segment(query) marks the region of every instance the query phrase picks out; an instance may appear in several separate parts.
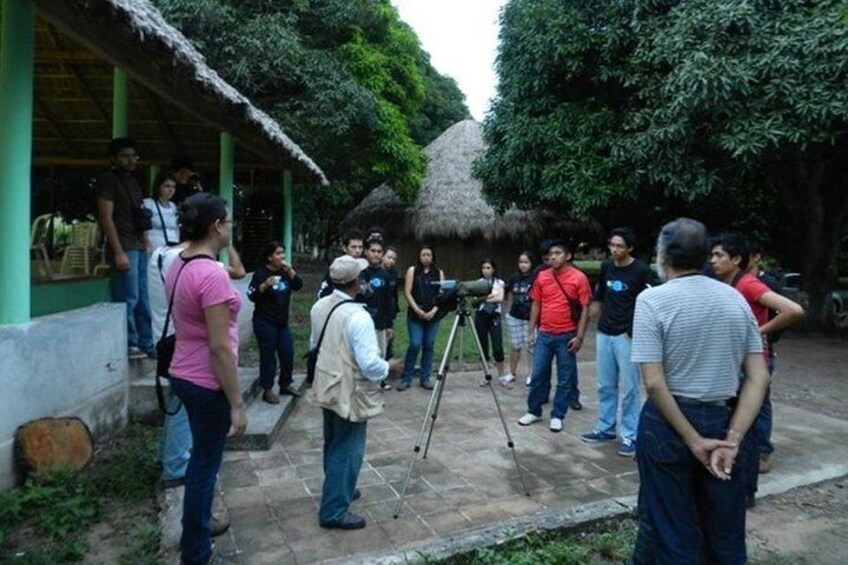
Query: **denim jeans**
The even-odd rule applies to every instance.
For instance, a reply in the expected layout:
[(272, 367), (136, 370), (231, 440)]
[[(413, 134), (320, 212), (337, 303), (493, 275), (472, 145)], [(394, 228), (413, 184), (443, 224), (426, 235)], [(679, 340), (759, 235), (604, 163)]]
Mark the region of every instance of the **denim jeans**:
[[(770, 398), (770, 385), (766, 391), (760, 410), (752, 428), (756, 438), (756, 450), (758, 454), (769, 454), (774, 451), (774, 447), (771, 441), (773, 418), (772, 404)], [(770, 356), (767, 361), (767, 366), (769, 371), (769, 375), (773, 377), (777, 360), (774, 356)]]
[(620, 437), (624, 440), (635, 441), (642, 401), (641, 395), (639, 367), (630, 360), (631, 352), (631, 339), (626, 333), (614, 336), (598, 332), (596, 338), (597, 380), (599, 408), (598, 422), (596, 432), (614, 434), (616, 430), (619, 388), (621, 392), (621, 412)]
[(153, 351), (153, 343), (147, 279), (147, 271), (148, 257), (145, 250), (125, 251), (131, 268), (124, 272), (119, 272), (111, 279), (111, 292), (113, 302), (125, 302), (127, 310), (128, 347), (137, 347), (147, 352)]
[(439, 325), (438, 321), (425, 322), (410, 317), (407, 321), (409, 344), (406, 354), (402, 382), (411, 383), (419, 351), (422, 351), (420, 379), (422, 383), (429, 379), (432, 371), (432, 363), (434, 347)]
[(342, 418), (329, 409), (322, 409), (324, 438), (323, 457), (324, 480), (319, 511), (319, 520), (321, 524), (330, 523), (340, 520), (346, 515), (353, 498), (365, 451), (367, 422), (352, 422)]
[(186, 472), (185, 490), (182, 523), (182, 534), (180, 544), (182, 562), (190, 565), (207, 563), (212, 552), (210, 526), (216, 479), (221, 463), (227, 435), (231, 424), (229, 403), (223, 391), (215, 391), (200, 387), (180, 378), (171, 378), (171, 385), (177, 395), (183, 403), (189, 419), (193, 445), (191, 456)]
[(568, 350), (568, 343), (576, 335), (571, 332), (560, 334), (555, 334), (539, 331), (536, 340), (533, 361), (533, 368), (528, 399), (528, 411), (537, 416), (542, 416), (542, 406), (549, 398), (551, 387), (551, 365), (555, 356), (557, 368), (557, 383), (553, 406), (551, 413), (552, 418), (564, 418), (570, 403), (577, 399), (574, 383), (577, 377), (576, 355)]
[[(703, 563), (742, 564), (746, 562), (745, 531), (746, 512), (744, 488), (739, 461), (751, 447), (743, 440), (731, 480), (723, 481), (713, 477), (691, 453), (684, 442), (649, 399), (643, 407), (639, 423), (636, 456), (640, 479), (638, 503), (639, 529), (632, 559), (632, 564), (699, 564)], [(705, 438), (724, 438), (732, 413), (726, 406), (680, 405), (680, 409), (691, 425)]]
[(491, 340), (493, 359), (500, 364), (505, 358), (503, 347), (501, 318), (500, 314), (489, 314), (477, 311), (474, 318), (474, 329), (480, 340), (484, 355), (487, 361), (491, 360), (489, 353), (489, 341)]
[(260, 366), (259, 381), (262, 388), (267, 390), (273, 388), (274, 378), (277, 368), (277, 359), (279, 359), (280, 369), (279, 384), (281, 388), (291, 386), (292, 380), (294, 349), (290, 328), (267, 319), (256, 316), (253, 320), (253, 327), (260, 353)]
[(185, 477), (192, 447), (192, 438), (187, 411), (171, 387), (166, 399), (166, 407), (169, 412), (173, 412), (175, 408), (180, 407), (174, 415), (165, 415), (160, 445), (161, 459), (163, 469), (162, 480), (179, 479)]

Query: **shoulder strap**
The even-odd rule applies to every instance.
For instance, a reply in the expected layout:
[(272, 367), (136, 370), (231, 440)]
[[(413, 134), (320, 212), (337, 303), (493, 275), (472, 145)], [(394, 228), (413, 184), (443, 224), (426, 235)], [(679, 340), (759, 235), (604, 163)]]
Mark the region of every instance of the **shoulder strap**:
[(156, 207), (160, 220), (164, 237), (165, 245), (170, 245), (171, 243), (169, 240), (167, 230), (163, 216), (162, 212), (157, 199), (153, 197), (153, 201)]
[(731, 287), (736, 288), (738, 284), (742, 277), (746, 274), (744, 270), (740, 270), (734, 277), (732, 281), (731, 282)]
[(557, 273), (552, 269), (551, 270), (552, 276), (557, 285), (561, 291), (566, 301), (566, 305), (570, 305), (570, 299), (564, 288), (558, 279)]
[(316, 354), (320, 349), (322, 343), (331, 317), (334, 311), (338, 308), (344, 304), (349, 303), (355, 303), (355, 300), (344, 300), (334, 305), (330, 311), (324, 324), (317, 343), (315, 348)]
[(190, 262), (197, 259), (205, 259), (214, 260), (213, 258), (207, 255), (199, 254), (183, 260), (183, 265), (181, 265), (174, 282), (165, 321), (161, 338), (165, 338), (168, 334), (169, 324), (174, 302), (177, 282), (182, 271), (187, 265)]

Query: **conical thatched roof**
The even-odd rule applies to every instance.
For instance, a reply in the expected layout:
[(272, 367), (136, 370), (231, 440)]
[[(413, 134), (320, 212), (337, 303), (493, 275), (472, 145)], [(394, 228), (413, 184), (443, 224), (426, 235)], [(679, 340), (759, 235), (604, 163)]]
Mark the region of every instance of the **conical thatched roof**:
[[(479, 235), (488, 240), (510, 237), (523, 237), (536, 234), (541, 227), (536, 214), (513, 209), (498, 215), (482, 196), (482, 183), (471, 175), (473, 162), (485, 152), (482, 124), (470, 119), (455, 123), (424, 149), (429, 163), (416, 202), (404, 211), (406, 231), (419, 240), (434, 238), (451, 238), (466, 239)], [(386, 185), (380, 185), (345, 219), (348, 224), (381, 223), (380, 216), (395, 217), (402, 212), (400, 198)]]

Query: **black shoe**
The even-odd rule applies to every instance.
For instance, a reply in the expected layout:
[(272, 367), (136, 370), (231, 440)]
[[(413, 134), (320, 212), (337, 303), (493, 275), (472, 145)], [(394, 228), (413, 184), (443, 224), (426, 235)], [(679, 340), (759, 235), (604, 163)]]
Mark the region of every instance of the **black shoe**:
[(580, 411), (583, 407), (579, 400), (575, 400), (569, 404), (569, 406), (572, 410), (576, 411)]
[(212, 516), (210, 526), (210, 533), (211, 537), (217, 537), (222, 535), (228, 531), (230, 527), (230, 522), (221, 520), (214, 516)]
[(355, 489), (352, 499), (354, 501), (355, 501), (361, 498), (361, 493), (359, 489)]
[(380, 382), (380, 388), (385, 391), (394, 389), (393, 388), (393, 386), (386, 381), (388, 380), (384, 380)]
[(322, 528), (333, 529), (350, 530), (361, 529), (366, 526), (366, 519), (354, 513), (349, 512), (341, 519), (336, 521), (319, 523)]
[(299, 397), (301, 396), (300, 392), (299, 392), (290, 385), (286, 386), (280, 386), (280, 395), (287, 395), (295, 397)]
[(169, 489), (184, 486), (185, 482), (185, 476), (177, 478), (165, 479), (161, 480), (161, 484), (163, 489)]
[(434, 386), (430, 380), (425, 380), (427, 381), (422, 381), (420, 384), (421, 388), (422, 388), (426, 390), (431, 390), (435, 387)]
[(751, 494), (747, 494), (746, 497), (746, 508), (750, 510), (754, 508), (756, 504), (756, 502), (755, 495)]
[(406, 382), (402, 382), (397, 385), (396, 390), (399, 391), (404, 391), (410, 388), (410, 383)]

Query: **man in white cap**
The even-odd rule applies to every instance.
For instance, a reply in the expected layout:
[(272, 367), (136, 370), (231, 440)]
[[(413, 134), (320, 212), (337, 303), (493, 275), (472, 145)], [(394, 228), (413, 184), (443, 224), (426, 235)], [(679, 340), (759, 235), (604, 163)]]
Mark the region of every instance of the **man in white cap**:
[(349, 506), (359, 495), (356, 485), (365, 451), (367, 420), (383, 412), (383, 401), (380, 383), (390, 373), (399, 373), (402, 368), (400, 360), (389, 363), (382, 358), (377, 342), (374, 324), (363, 304), (354, 302), (361, 285), (359, 274), (369, 265), (367, 260), (345, 255), (334, 260), (329, 269), (329, 275), (334, 287), (333, 293), (322, 298), (311, 309), (311, 347), (319, 347), (313, 389), (317, 401), (322, 408), (324, 428), (324, 481), (319, 512), (319, 523), (323, 528), (358, 529), (366, 526), (365, 518), (349, 512)]

